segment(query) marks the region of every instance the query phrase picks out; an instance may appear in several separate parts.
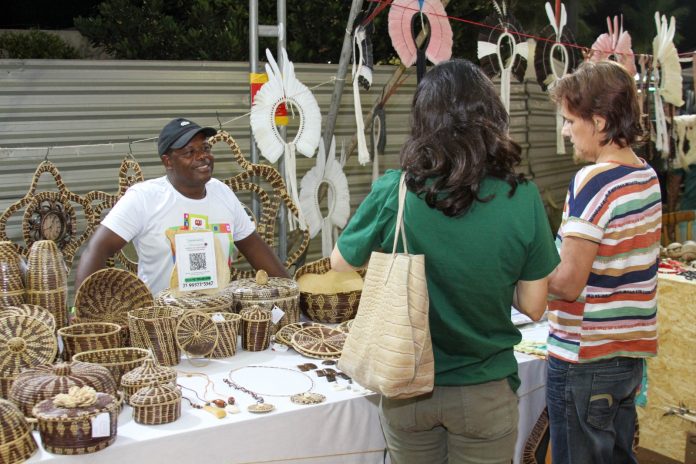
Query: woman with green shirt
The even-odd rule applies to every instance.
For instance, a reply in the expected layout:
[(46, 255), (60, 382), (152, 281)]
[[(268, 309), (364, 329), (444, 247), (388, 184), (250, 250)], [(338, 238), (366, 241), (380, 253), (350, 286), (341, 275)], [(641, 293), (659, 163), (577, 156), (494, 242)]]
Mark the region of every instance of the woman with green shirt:
[[(509, 463), (514, 453), (518, 418), (516, 390), (520, 383), (513, 348), (522, 338), (510, 319), (511, 304), (537, 321), (546, 308), (547, 276), (560, 262), (537, 187), (514, 172), (521, 159), (521, 148), (508, 136), (508, 115), (490, 80), (470, 61), (452, 60), (435, 66), (419, 83), (413, 101), (410, 134), (401, 151), (401, 169), (406, 172), (407, 193), (404, 220), (410, 253), (424, 254), (430, 302), (430, 323), (435, 361), (435, 389), (429, 394), (405, 400), (381, 399), (380, 415), (392, 463)], [(330, 260), (335, 270), (346, 270), (365, 266), (372, 251), (392, 249), (400, 171), (387, 171), (374, 185), (339, 238)]]

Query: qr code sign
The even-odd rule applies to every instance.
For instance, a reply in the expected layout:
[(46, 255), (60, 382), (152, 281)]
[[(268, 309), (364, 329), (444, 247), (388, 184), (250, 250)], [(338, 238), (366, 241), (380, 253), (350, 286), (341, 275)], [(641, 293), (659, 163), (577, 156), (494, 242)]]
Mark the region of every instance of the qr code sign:
[(206, 255), (203, 251), (202, 253), (191, 253), (189, 256), (189, 264), (190, 270), (194, 271), (203, 270), (207, 267), (206, 259)]

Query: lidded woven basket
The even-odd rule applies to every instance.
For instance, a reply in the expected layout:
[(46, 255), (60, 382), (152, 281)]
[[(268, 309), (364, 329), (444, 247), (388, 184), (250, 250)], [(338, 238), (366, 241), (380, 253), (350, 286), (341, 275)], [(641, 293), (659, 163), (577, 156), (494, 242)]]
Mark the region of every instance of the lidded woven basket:
[(154, 381), (153, 383), (138, 390), (130, 399), (130, 403), (133, 408), (133, 418), (138, 423), (146, 425), (155, 425), (164, 424), (176, 421), (181, 416), (181, 406), (182, 396), (180, 391), (173, 384), (158, 384)]
[(215, 313), (210, 316), (218, 328), (218, 338), (217, 343), (211, 355), (212, 358), (224, 358), (234, 356), (236, 353), (241, 315), (234, 313)]
[(77, 361), (101, 365), (109, 370), (114, 378), (116, 385), (120, 385), (121, 378), (124, 374), (141, 365), (144, 360), (151, 357), (151, 353), (146, 349), (131, 347), (126, 348), (120, 348), (86, 351), (73, 355), (73, 361)]
[(115, 441), (117, 433), (117, 421), (120, 408), (116, 398), (110, 394), (95, 392), (95, 403), (86, 406), (66, 407), (55, 404), (57, 398), (47, 399), (40, 402), (31, 411), (38, 421), (38, 428), (41, 438), (43, 447), (49, 452), (57, 454), (76, 455), (92, 453), (105, 448)]
[[(362, 290), (315, 292), (303, 291), (301, 280), (303, 276), (307, 277), (312, 274), (319, 275), (327, 275), (331, 269), (330, 258), (325, 258), (302, 266), (295, 272), (295, 279), (299, 281), (300, 295), (300, 308), (307, 317), (313, 321), (325, 323), (340, 323), (354, 318), (357, 313)], [(365, 271), (354, 271), (359, 276), (364, 279)]]
[(73, 324), (62, 328), (58, 330), (58, 335), (60, 335), (64, 345), (63, 356), (66, 361), (69, 361), (73, 355), (85, 351), (100, 349), (104, 349), (117, 348), (121, 346), (121, 326), (115, 323), (103, 322), (89, 322)]
[(21, 304), (14, 306), (8, 306), (0, 309), (0, 318), (11, 315), (20, 315), (33, 317), (48, 325), (52, 332), (56, 332), (56, 324), (55, 319), (52, 313), (43, 307), (31, 304)]
[(240, 312), (244, 309), (256, 305), (272, 310), (274, 306), (278, 306), (285, 314), (272, 329), (273, 333), (287, 324), (299, 322), (300, 311), (299, 306), (299, 288), (296, 282), (292, 279), (276, 277), (269, 277), (265, 271), (259, 270), (254, 279), (241, 279), (231, 282), (229, 286), (235, 297), (234, 312)]
[(106, 393), (116, 396), (117, 392), (117, 386), (109, 370), (99, 365), (78, 362), (39, 366), (25, 370), (16, 377), (10, 392), (10, 399), (19, 406), (25, 416), (30, 417), (34, 406), (41, 401), (51, 398), (60, 393), (68, 393), (69, 388), (73, 386), (90, 386), (98, 392)]
[(4, 464), (12, 464), (24, 462), (37, 451), (38, 447), (31, 432), (31, 428), (19, 409), (12, 403), (8, 400), (0, 399), (0, 462)]
[(138, 367), (123, 375), (121, 381), (121, 385), (126, 403), (130, 404), (130, 398), (135, 392), (144, 387), (154, 383), (158, 385), (169, 383), (176, 383), (177, 375), (176, 371), (170, 367), (159, 365), (154, 359), (148, 358)]
[(242, 310), (240, 314), (242, 323), (242, 345), (246, 351), (263, 351), (270, 345), (271, 325), (271, 311), (258, 305), (254, 305)]
[(223, 288), (220, 292), (213, 294), (208, 294), (195, 291), (185, 292), (177, 296), (171, 289), (166, 289), (159, 292), (155, 297), (155, 305), (160, 306), (167, 306), (179, 308), (186, 310), (193, 310), (208, 313), (214, 313), (219, 312), (223, 313), (232, 312), (234, 307), (234, 295), (229, 286)]
[(7, 306), (16, 306), (25, 303), (25, 287), (23, 278), (22, 259), (11, 241), (0, 241), (0, 307)]
[(68, 293), (67, 278), (68, 270), (62, 254), (53, 240), (41, 240), (32, 244), (27, 258), (26, 291), (26, 303), (41, 306), (49, 310), (54, 315), (57, 329), (67, 325), (68, 319), (67, 303)]
[(180, 349), (176, 342), (175, 331), (179, 320), (184, 312), (181, 308), (161, 306), (150, 306), (128, 311), (128, 323), (132, 346), (151, 350), (158, 363), (170, 366), (180, 364)]

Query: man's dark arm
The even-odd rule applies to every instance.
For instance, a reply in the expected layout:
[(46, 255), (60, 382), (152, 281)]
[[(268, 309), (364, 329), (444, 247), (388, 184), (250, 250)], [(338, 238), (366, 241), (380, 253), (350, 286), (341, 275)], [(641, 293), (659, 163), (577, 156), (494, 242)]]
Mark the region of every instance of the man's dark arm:
[(94, 234), (89, 241), (87, 246), (82, 254), (77, 268), (75, 280), (75, 289), (78, 289), (83, 280), (93, 273), (106, 267), (106, 261), (125, 246), (127, 242), (122, 238), (111, 230), (104, 226), (99, 226)]

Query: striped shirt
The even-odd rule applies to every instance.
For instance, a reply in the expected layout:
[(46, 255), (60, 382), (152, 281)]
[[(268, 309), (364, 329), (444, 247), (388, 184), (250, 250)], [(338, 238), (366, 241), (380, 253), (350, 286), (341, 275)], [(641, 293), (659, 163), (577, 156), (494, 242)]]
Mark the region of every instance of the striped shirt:
[(559, 249), (564, 237), (577, 237), (589, 240), (599, 245), (586, 286), (577, 300), (572, 302), (552, 298), (549, 302), (549, 328), (548, 351), (551, 355), (569, 362), (587, 362), (619, 356), (634, 357), (648, 357), (657, 354), (656, 299), (657, 271), (661, 224), (661, 194), (656, 172), (643, 160), (643, 167), (638, 167), (613, 163), (601, 163), (585, 167), (576, 174), (570, 185), (556, 242)]

